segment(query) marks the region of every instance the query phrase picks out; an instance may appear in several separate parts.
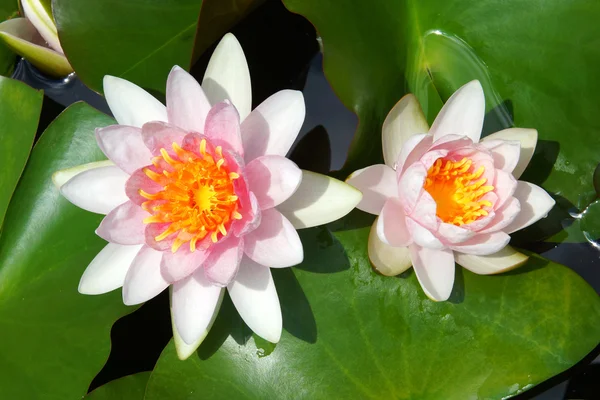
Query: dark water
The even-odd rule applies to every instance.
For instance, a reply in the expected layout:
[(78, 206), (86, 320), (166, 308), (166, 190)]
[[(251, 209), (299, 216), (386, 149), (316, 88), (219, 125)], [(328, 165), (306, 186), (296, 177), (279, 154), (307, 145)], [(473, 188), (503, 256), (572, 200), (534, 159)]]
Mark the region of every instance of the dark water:
[[(357, 124), (357, 117), (345, 108), (333, 92), (323, 74), (322, 61), (314, 27), (301, 17), (287, 12), (278, 1), (270, 1), (258, 9), (248, 18), (232, 30), (240, 41), (248, 59), (253, 85), (253, 102), (255, 107), (273, 92), (286, 88), (303, 90), (306, 102), (307, 114), (302, 129), (290, 156), (303, 168), (323, 172), (340, 169), (343, 164)], [(166, 292), (147, 303), (136, 312), (117, 321), (111, 332), (112, 348), (108, 362), (91, 385), (91, 389), (121, 376), (152, 369), (163, 348), (171, 338), (168, 298)], [(48, 80), (25, 62), (21, 61), (13, 76), (46, 93), (40, 126), (40, 132), (67, 106), (77, 101), (85, 101), (103, 112), (110, 113), (102, 97), (88, 89), (74, 75), (62, 80)], [(572, 369), (536, 387), (517, 398), (542, 400), (561, 399), (589, 399), (600, 398), (600, 362), (594, 360), (600, 349), (596, 350)], [(600, 293), (600, 260), (598, 249), (590, 244), (564, 244), (537, 244), (529, 246), (530, 250), (543, 254), (546, 258), (568, 266), (577, 272)], [(200, 81), (212, 49), (194, 66), (191, 72)]]

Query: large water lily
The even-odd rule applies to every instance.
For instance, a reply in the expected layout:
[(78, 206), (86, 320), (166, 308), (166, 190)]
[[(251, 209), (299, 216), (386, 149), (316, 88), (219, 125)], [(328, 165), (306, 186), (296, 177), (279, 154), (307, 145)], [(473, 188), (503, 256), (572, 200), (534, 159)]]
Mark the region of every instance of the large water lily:
[(57, 29), (53, 19), (49, 3), (39, 0), (22, 0), (21, 2), (24, 18), (13, 18), (0, 23), (0, 37), (9, 48), (32, 63), (39, 69), (47, 74), (54, 76), (65, 76), (74, 71), (65, 56), (59, 40)]
[(351, 186), (323, 175), (302, 171), (285, 156), (292, 145), (304, 121), (305, 107), (302, 92), (285, 89), (271, 96), (251, 112), (251, 83), (245, 56), (236, 38), (229, 33), (220, 42), (211, 59), (201, 85), (183, 69), (174, 66), (167, 80), (166, 107), (138, 86), (119, 78), (107, 76), (103, 81), (106, 98), (118, 124), (96, 130), (98, 144), (110, 161), (91, 164), (56, 173), (53, 179), (67, 199), (81, 208), (106, 215), (96, 232), (109, 243), (88, 266), (81, 279), (79, 291), (85, 294), (101, 294), (123, 286), (123, 303), (130, 305), (146, 302), (172, 284), (172, 317), (177, 348), (181, 359), (189, 356), (207, 334), (226, 288), (241, 317), (254, 332), (272, 342), (279, 342), (282, 328), (281, 308), (269, 268), (286, 268), (303, 261), (303, 248), (296, 229), (327, 223), (349, 213), (361, 199), (361, 193)]
[(442, 109), (430, 129), (414, 96), (407, 95), (390, 112), (383, 126), (382, 139), (385, 164), (371, 166), (353, 173), (346, 181), (362, 191), (364, 196), (357, 208), (379, 216), (373, 226), (369, 241), (369, 255), (375, 267), (385, 274), (391, 275), (401, 273), (412, 265), (424, 291), (432, 300), (441, 301), (448, 299), (452, 290), (455, 272), (455, 262), (478, 274), (493, 274), (503, 272), (523, 264), (528, 258), (508, 245), (511, 233), (529, 226), (547, 214), (555, 202), (542, 188), (530, 183), (517, 180), (531, 159), (537, 140), (537, 131), (530, 129), (509, 129), (494, 133), (480, 140), (485, 110), (484, 92), (478, 80), (467, 84), (454, 93)]

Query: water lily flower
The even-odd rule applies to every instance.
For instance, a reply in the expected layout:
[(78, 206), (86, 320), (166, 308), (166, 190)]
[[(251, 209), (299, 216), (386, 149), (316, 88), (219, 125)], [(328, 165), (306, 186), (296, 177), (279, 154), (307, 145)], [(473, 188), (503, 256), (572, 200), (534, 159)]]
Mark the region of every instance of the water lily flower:
[(194, 352), (209, 330), (226, 289), (241, 317), (253, 331), (270, 342), (278, 342), (282, 331), (282, 315), (270, 268), (286, 268), (303, 262), (303, 248), (296, 229), (325, 224), (350, 212), (362, 197), (359, 191), (345, 183), (326, 176), (301, 170), (285, 156), (299, 132), (305, 117), (305, 107), (302, 92), (291, 90), (278, 91), (251, 112), (251, 81), (243, 50), (234, 36), (228, 33), (218, 45), (210, 61), (201, 85), (183, 69), (174, 66), (167, 80), (166, 107), (140, 87), (120, 78), (108, 76), (104, 80), (104, 93), (118, 124), (96, 130), (97, 143), (110, 161), (90, 164), (55, 173), (54, 180), (64, 196), (74, 204), (89, 211), (106, 215), (96, 232), (109, 243), (88, 266), (81, 279), (79, 292), (99, 295), (123, 286), (123, 300), (128, 306), (145, 302), (172, 285), (171, 308), (175, 340), (180, 358), (185, 358)]
[(383, 126), (382, 140), (385, 165), (374, 165), (354, 172), (346, 181), (363, 192), (363, 199), (356, 208), (379, 216), (373, 225), (368, 247), (370, 259), (376, 268), (386, 276), (401, 273), (412, 265), (426, 295), (437, 302), (447, 300), (451, 294), (455, 272), (455, 262), (478, 274), (493, 274), (503, 272), (523, 264), (528, 258), (508, 245), (511, 233), (527, 227), (547, 215), (555, 202), (543, 189), (533, 184), (518, 180), (532, 157), (537, 140), (537, 130), (512, 128), (497, 132), (480, 140), (485, 110), (484, 93), (479, 81), (472, 81), (455, 92), (441, 110), (430, 129), (414, 95), (405, 96), (390, 112)]
[(0, 37), (9, 48), (29, 61), (43, 72), (52, 76), (65, 76), (74, 71), (65, 56), (59, 40), (56, 26), (48, 3), (40, 0), (22, 0), (21, 2), (24, 18), (13, 18), (0, 23)]

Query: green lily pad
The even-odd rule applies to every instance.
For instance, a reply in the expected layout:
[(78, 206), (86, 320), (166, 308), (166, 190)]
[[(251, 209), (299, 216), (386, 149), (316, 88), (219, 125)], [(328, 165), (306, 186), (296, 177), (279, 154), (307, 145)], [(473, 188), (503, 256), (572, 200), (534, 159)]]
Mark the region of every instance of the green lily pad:
[(43, 94), (20, 82), (8, 78), (0, 77), (0, 120), (2, 124), (0, 130), (0, 157), (3, 161), (0, 170), (0, 229), (11, 198), (27, 161), (35, 137), (42, 105)]
[[(12, 50), (7, 46), (0, 42), (0, 75), (9, 76), (13, 72), (16, 59), (16, 57)], [(20, 2), (11, 0), (0, 0), (0, 22), (19, 16), (19, 10)]]
[(87, 395), (85, 399), (88, 400), (143, 400), (147, 382), (150, 376), (150, 372), (143, 372), (123, 377), (110, 382), (96, 389)]
[(412, 270), (398, 277), (382, 277), (372, 270), (366, 252), (369, 228), (338, 231), (332, 236), (324, 227), (301, 232), (306, 254), (305, 262), (297, 268), (272, 271), (283, 309), (284, 334), (273, 350), (253, 338), (227, 299), (211, 332), (196, 354), (184, 362), (178, 359), (172, 342), (163, 352), (148, 383), (145, 400), (190, 398), (191, 393), (213, 399), (240, 398), (258, 399), (269, 398), (345, 398), (460, 399), (475, 398), (498, 399), (521, 392), (569, 368), (591, 351), (600, 342), (600, 298), (586, 282), (570, 269), (533, 255), (527, 265), (512, 272), (496, 276), (480, 276), (458, 268), (454, 292), (448, 302), (435, 303), (425, 297)]
[(164, 93), (167, 75), (174, 65), (179, 65), (187, 70), (190, 66), (202, 0), (141, 1), (99, 0), (74, 2), (70, 0), (52, 0), (53, 12), (62, 46), (68, 59), (82, 81), (92, 89), (101, 92), (103, 75), (111, 75), (121, 77), (149, 89)]
[[(593, 191), (592, 178), (600, 146), (600, 128), (595, 117), (600, 99), (600, 80), (595, 76), (600, 61), (600, 47), (595, 44), (600, 3), (594, 0), (585, 0), (575, 3), (556, 0), (483, 0), (467, 4), (459, 0), (389, 0), (336, 2), (331, 0), (283, 0), (289, 10), (303, 15), (314, 24), (323, 40), (325, 73), (337, 94), (347, 107), (358, 114), (360, 122), (344, 172), (348, 173), (381, 160), (380, 129), (386, 114), (400, 97), (408, 91), (416, 93), (430, 122), (451, 93), (469, 80), (480, 79), (485, 89), (488, 112), (484, 128), (485, 134), (512, 125), (538, 129), (540, 141), (531, 165), (522, 178), (542, 185), (572, 207), (582, 194)], [(544, 232), (548, 237), (558, 232)], [(560, 226), (560, 220), (552, 226)]]
[(77, 103), (65, 110), (46, 130), (35, 146), (9, 207), (0, 239), (0, 326), (3, 344), (0, 348), (0, 384), (3, 399), (73, 399), (83, 397), (93, 379), (107, 359), (110, 349), (110, 329), (115, 320), (135, 309), (123, 306), (120, 291), (101, 296), (85, 296), (78, 293), (77, 288), (82, 272), (105, 243), (93, 233), (102, 217), (77, 208), (64, 199), (52, 183), (51, 176), (57, 170), (101, 159), (103, 155), (96, 145), (93, 129), (111, 124), (114, 120), (83, 103)]

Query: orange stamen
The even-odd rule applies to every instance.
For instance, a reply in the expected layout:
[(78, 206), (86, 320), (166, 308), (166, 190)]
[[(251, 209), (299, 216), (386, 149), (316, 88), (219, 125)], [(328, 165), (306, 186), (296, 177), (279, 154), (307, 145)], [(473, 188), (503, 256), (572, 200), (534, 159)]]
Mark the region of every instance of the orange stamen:
[(495, 188), (490, 185), (486, 185), (487, 179), (482, 177), (486, 169), (482, 165), (475, 171), (472, 160), (465, 158), (458, 161), (445, 160), (439, 157), (429, 169), (423, 188), (432, 196), (437, 205), (436, 214), (442, 221), (459, 226), (473, 222), (480, 218), (488, 215), (490, 209), (493, 205), (489, 200), (482, 200), (483, 196)]
[(169, 153), (166, 149), (160, 149), (161, 156), (152, 160), (154, 167), (144, 168), (144, 174), (163, 188), (158, 193), (148, 193), (140, 189), (139, 194), (147, 200), (141, 206), (152, 215), (143, 220), (147, 224), (152, 223), (169, 224), (163, 231), (155, 237), (155, 241), (162, 241), (170, 237), (174, 238), (171, 250), (175, 253), (182, 245), (189, 243), (190, 252), (195, 252), (198, 243), (208, 235), (213, 243), (218, 242), (220, 238), (226, 235), (232, 220), (241, 219), (243, 215), (239, 213), (238, 197), (234, 191), (233, 180), (239, 179), (239, 174), (229, 171), (220, 147), (214, 148), (214, 152), (207, 150), (207, 140), (201, 139), (197, 153), (183, 149), (176, 143), (172, 144), (173, 152)]

